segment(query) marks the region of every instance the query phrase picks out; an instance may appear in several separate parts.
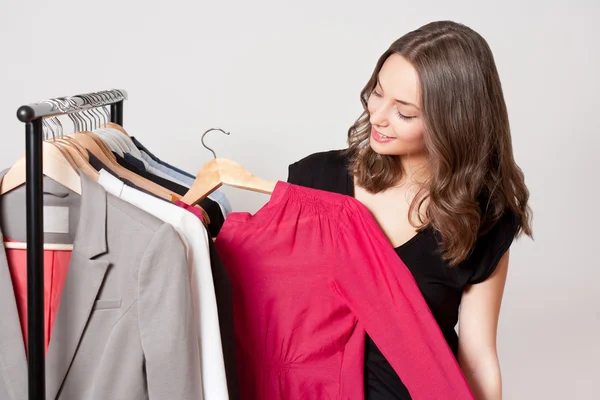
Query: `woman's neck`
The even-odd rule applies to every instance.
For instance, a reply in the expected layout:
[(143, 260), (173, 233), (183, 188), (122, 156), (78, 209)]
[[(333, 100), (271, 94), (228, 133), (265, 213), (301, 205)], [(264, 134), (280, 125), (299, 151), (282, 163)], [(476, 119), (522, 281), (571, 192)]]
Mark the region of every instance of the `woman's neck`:
[(415, 185), (422, 188), (430, 177), (430, 170), (425, 155), (399, 155), (399, 161), (402, 167), (403, 176), (398, 185), (401, 186)]

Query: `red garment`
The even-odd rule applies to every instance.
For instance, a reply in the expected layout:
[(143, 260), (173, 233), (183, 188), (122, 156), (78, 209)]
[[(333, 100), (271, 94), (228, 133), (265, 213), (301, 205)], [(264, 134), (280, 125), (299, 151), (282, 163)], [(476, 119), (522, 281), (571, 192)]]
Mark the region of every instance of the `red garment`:
[[(52, 329), (58, 308), (62, 291), (66, 277), (71, 256), (71, 251), (66, 251), (44, 250), (44, 303), (45, 351), (47, 352), (50, 341)], [(26, 353), (28, 340), (27, 325), (27, 251), (20, 249), (6, 249), (6, 254), (14, 291), (23, 337)]]
[(201, 208), (189, 205), (180, 200), (175, 200), (174, 204), (180, 207), (185, 209), (195, 215), (203, 222), (204, 222), (204, 216)]
[(457, 362), (408, 269), (399, 258), (367, 209), (352, 197), (278, 182), (270, 201), (255, 214), (233, 213), (229, 215), (216, 241), (217, 248), (231, 279), (234, 305), (234, 321), (240, 387), (243, 399), (275, 400), (288, 399), (364, 399), (364, 339), (367, 332), (406, 385), (413, 399), (474, 399)]
[(191, 206), (184, 202), (180, 200), (175, 200), (173, 203), (178, 206), (185, 209), (198, 217), (202, 222), (205, 226), (210, 223), (210, 220), (205, 210), (199, 206)]

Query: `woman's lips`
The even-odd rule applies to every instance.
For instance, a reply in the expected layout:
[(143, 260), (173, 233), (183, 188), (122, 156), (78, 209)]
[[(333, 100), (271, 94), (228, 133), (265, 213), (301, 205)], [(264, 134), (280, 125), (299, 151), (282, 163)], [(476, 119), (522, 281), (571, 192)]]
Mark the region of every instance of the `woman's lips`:
[(396, 139), (397, 138), (387, 136), (380, 133), (374, 128), (372, 128), (372, 135), (371, 135), (374, 140), (379, 143), (388, 143)]

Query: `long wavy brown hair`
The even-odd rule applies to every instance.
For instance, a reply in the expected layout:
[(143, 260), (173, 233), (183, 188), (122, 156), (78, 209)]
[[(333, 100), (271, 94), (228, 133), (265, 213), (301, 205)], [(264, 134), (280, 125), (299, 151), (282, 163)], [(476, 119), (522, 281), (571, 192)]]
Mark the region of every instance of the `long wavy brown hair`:
[(524, 181), (524, 174), (514, 160), (508, 115), (502, 88), (492, 52), (484, 38), (473, 30), (461, 24), (449, 21), (440, 21), (428, 24), (397, 39), (380, 58), (370, 79), (362, 91), (360, 97), (364, 112), (348, 131), (350, 169), (360, 186), (372, 193), (378, 193), (398, 184), (404, 174), (398, 156), (380, 155), (370, 148), (369, 139), (371, 130), (367, 102), (377, 83), (377, 77), (384, 63), (391, 54), (399, 54), (411, 63), (417, 71), (420, 82), (422, 116), (425, 128), (424, 139), (430, 176), (412, 202), (410, 216), (426, 203), (425, 221), (420, 217), (418, 225), (410, 218), (413, 225), (420, 230), (430, 226), (440, 233), (442, 239), (441, 248), (444, 257), (452, 267), (465, 260), (473, 249), (478, 237), (490, 230), (508, 209), (520, 218), (517, 235), (524, 233), (532, 237), (531, 211), (528, 205), (529, 193)]

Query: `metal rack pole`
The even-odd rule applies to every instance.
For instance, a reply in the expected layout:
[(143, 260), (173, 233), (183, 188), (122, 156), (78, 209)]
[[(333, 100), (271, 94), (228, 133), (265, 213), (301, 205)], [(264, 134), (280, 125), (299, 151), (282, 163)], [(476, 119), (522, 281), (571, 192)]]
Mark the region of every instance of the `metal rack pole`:
[(123, 101), (118, 102), (111, 105), (111, 110), (110, 114), (111, 122), (115, 123), (121, 126), (123, 126)]
[(28, 400), (46, 400), (45, 371), (44, 299), (43, 198), (43, 153), (42, 149), (43, 139), (42, 118), (67, 114), (105, 105), (111, 105), (111, 121), (122, 126), (123, 118), (123, 100), (127, 98), (127, 92), (120, 90), (93, 93), (96, 100), (106, 94), (114, 95), (113, 100), (102, 101), (98, 100), (93, 104), (85, 101), (86, 95), (72, 96), (70, 105), (64, 103), (61, 109), (57, 109), (51, 102), (42, 102), (23, 106), (18, 109), (17, 114), (18, 119), (26, 124), (26, 175), (27, 275), (27, 315), (28, 337), (27, 349), (28, 365)]
[(45, 400), (45, 348), (44, 325), (44, 268), (43, 261), (44, 257), (43, 248), (43, 181), (42, 122), (40, 118), (26, 124), (26, 200), (27, 214), (26, 218), (27, 230), (27, 281), (28, 357), (28, 391), (30, 400)]

